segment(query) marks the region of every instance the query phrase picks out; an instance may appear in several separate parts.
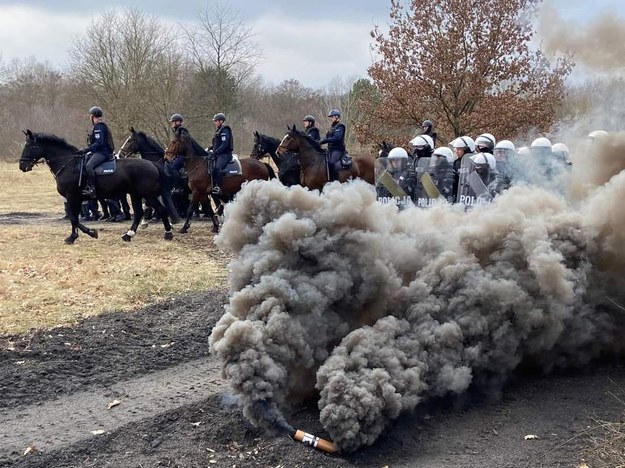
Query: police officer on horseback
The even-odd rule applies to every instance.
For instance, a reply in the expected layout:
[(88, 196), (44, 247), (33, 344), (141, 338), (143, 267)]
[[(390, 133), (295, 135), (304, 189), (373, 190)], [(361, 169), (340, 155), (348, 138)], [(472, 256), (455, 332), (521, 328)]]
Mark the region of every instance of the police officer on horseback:
[(319, 129), (315, 125), (315, 118), (311, 115), (307, 115), (303, 118), (305, 133), (314, 140), (318, 142), (321, 140)]
[(216, 129), (212, 142), (212, 154), (214, 159), (213, 174), (213, 188), (212, 193), (218, 195), (222, 193), (223, 175), (223, 171), (232, 160), (233, 148), (233, 137), (231, 128), (224, 124), (226, 118), (223, 113), (217, 113), (213, 118), (213, 123)]
[(331, 176), (331, 180), (337, 180), (338, 178), (337, 166), (346, 151), (345, 144), (345, 137), (346, 129), (344, 124), (340, 122), (341, 115), (339, 109), (332, 109), (327, 116), (331, 121), (331, 126), (326, 135), (326, 138), (320, 141), (321, 145), (328, 143), (328, 157), (329, 171)]
[[(172, 175), (174, 183), (174, 192), (178, 192), (182, 190), (178, 187), (181, 187), (183, 178), (181, 176), (180, 172), (184, 165), (184, 155), (176, 155), (171, 162), (168, 162), (169, 168), (168, 168)], [(184, 120), (182, 115), (179, 113), (173, 113), (169, 120), (172, 131), (174, 135), (179, 134), (184, 134), (189, 135), (188, 130), (182, 126)]]
[(100, 107), (94, 106), (89, 109), (90, 119), (93, 127), (88, 139), (88, 146), (80, 151), (81, 154), (92, 153), (85, 166), (87, 181), (86, 187), (82, 192), (85, 197), (95, 198), (95, 168), (99, 165), (114, 158), (114, 146), (112, 134), (108, 127), (103, 121), (103, 112)]

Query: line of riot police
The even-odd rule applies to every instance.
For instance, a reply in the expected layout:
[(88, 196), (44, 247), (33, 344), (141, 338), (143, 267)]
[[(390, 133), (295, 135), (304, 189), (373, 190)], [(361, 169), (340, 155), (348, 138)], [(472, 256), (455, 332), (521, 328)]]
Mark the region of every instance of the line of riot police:
[[(544, 137), (536, 138), (528, 148), (521, 148), (518, 152), (510, 139), (497, 142), (493, 134), (483, 133), (474, 140), (468, 136), (457, 137), (446, 147), (434, 148), (432, 137), (422, 134), (409, 141), (413, 151), (411, 155), (402, 147), (392, 148), (385, 157), (379, 157), (376, 162), (376, 188), (378, 201), (395, 204), (401, 208), (409, 206), (427, 207), (439, 202), (458, 203), (468, 207), (491, 203), (495, 197), (513, 185), (528, 184), (563, 194), (570, 178), (571, 162), (568, 147), (562, 143), (551, 144), (550, 140)], [(594, 132), (589, 135), (589, 139), (593, 138)]]

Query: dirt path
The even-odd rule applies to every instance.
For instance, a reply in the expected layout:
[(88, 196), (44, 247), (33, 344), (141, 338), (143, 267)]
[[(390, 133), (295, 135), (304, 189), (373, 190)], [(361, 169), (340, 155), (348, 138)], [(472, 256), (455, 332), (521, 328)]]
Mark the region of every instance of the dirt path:
[[(0, 340), (0, 466), (47, 467), (231, 466), (244, 467), (272, 466), (293, 467), (419, 466), (438, 467), (573, 467), (581, 465), (583, 448), (588, 444), (588, 427), (597, 424), (592, 418), (618, 420), (623, 411), (625, 370), (616, 364), (604, 364), (593, 369), (549, 376), (521, 375), (505, 389), (500, 398), (476, 393), (460, 399), (442, 400), (420, 407), (418, 413), (400, 418), (375, 445), (347, 457), (329, 456), (282, 437), (249, 426), (221, 379), (216, 364), (208, 354), (207, 339), (227, 300), (224, 291), (189, 295), (130, 314), (112, 313), (88, 319), (73, 328), (63, 328)], [(323, 436), (315, 402), (294, 409), (287, 419), (295, 426)], [(25, 449), (32, 444), (39, 450), (24, 457)], [(107, 404), (116, 399), (122, 403), (107, 411)], [(524, 440), (529, 433), (540, 437), (535, 440)], [(90, 432), (97, 429), (105, 432), (97, 436)], [(588, 462), (591, 467), (604, 465)]]

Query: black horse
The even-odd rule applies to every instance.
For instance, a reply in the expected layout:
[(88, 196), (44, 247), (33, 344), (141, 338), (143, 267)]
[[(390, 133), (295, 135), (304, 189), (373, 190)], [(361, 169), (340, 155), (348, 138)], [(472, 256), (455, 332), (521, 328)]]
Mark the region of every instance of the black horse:
[(389, 152), (394, 148), (395, 148), (395, 146), (383, 140), (381, 144), (379, 144), (379, 148), (378, 157), (388, 157)]
[(280, 140), (260, 133), (257, 131), (254, 132), (254, 143), (252, 152), (249, 157), (259, 160), (264, 157), (270, 156), (278, 168), (278, 179), (286, 186), (296, 185), (300, 183), (300, 164), (296, 154), (291, 152), (287, 153), (282, 157), (278, 156), (276, 152), (280, 144)]
[(181, 188), (181, 200), (187, 201), (184, 206), (177, 206), (172, 197), (172, 191), (175, 181), (173, 176), (165, 169), (164, 148), (153, 138), (141, 131), (137, 131), (131, 126), (130, 134), (123, 143), (118, 153), (120, 158), (126, 158), (133, 154), (140, 154), (141, 158), (152, 162), (158, 167), (161, 172), (161, 195), (164, 205), (168, 211), (171, 220), (174, 224), (179, 222), (179, 212), (186, 212), (188, 204), (188, 196), (191, 192), (186, 183)]
[[(94, 238), (98, 237), (97, 230), (88, 228), (79, 222), (78, 217), (83, 199), (82, 190), (86, 178), (81, 172), (83, 160), (76, 147), (54, 135), (32, 132), (27, 129), (25, 143), (19, 163), (20, 170), (27, 173), (42, 159), (44, 158), (57, 182), (57, 191), (67, 200), (72, 228), (70, 236), (65, 239), (65, 244), (73, 244), (77, 237), (79, 230)], [(144, 199), (160, 213), (165, 230), (164, 238), (170, 241), (173, 237), (170, 223), (165, 209), (158, 199), (160, 192), (160, 176), (158, 168), (150, 161), (132, 158), (115, 160), (116, 168), (114, 173), (96, 176), (96, 190), (99, 196), (114, 198), (130, 194), (134, 215), (132, 227), (121, 237), (125, 241), (130, 241), (135, 234), (143, 215), (142, 199)]]

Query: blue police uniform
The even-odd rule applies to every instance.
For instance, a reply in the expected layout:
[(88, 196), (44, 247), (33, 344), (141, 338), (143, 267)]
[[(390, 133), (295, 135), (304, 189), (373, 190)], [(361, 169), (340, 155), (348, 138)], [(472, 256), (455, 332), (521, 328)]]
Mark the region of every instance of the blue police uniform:
[(95, 168), (103, 162), (113, 159), (114, 148), (113, 137), (107, 125), (102, 122), (96, 122), (89, 137), (89, 144), (85, 151), (91, 152), (92, 154), (85, 167), (86, 169), (87, 181), (89, 185), (94, 186), (95, 184)]
[(222, 124), (222, 125), (218, 127), (213, 137), (212, 146), (213, 156), (215, 160), (213, 171), (213, 180), (214, 187), (222, 188), (223, 176), (222, 172), (232, 159), (233, 147), (233, 135), (230, 127)]
[(322, 144), (328, 143), (328, 156), (331, 175), (336, 176), (336, 166), (346, 151), (345, 144), (345, 125), (339, 121), (337, 121), (332, 123), (332, 124), (326, 135), (326, 138), (319, 143)]
[(310, 137), (314, 140), (318, 142), (321, 140), (320, 133), (318, 129), (318, 128), (313, 125), (305, 129), (305, 131), (306, 135)]

